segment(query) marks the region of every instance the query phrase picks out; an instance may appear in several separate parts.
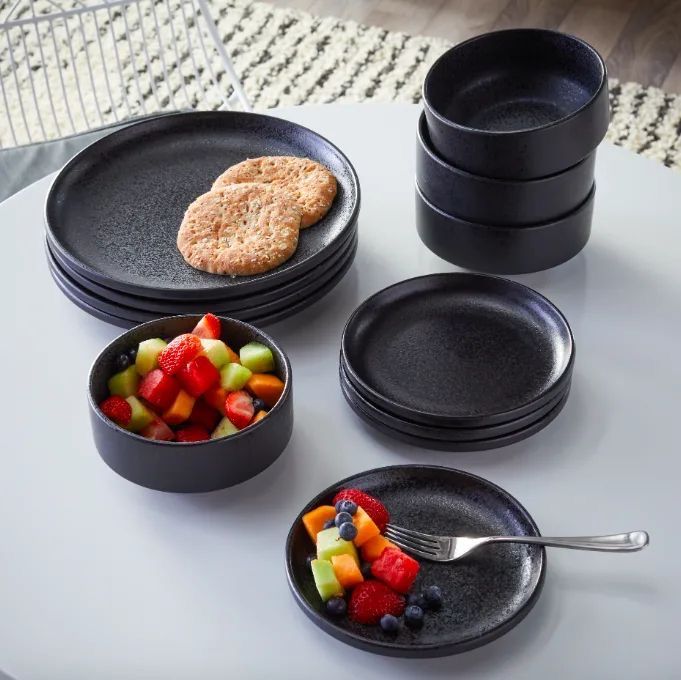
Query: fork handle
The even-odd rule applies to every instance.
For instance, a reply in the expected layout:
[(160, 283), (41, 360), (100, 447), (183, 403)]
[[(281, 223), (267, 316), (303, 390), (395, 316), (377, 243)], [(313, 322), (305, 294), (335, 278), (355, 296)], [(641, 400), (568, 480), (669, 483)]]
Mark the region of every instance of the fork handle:
[(615, 535), (580, 537), (567, 537), (497, 536), (489, 537), (486, 542), (506, 542), (532, 544), (555, 547), (559, 547), (582, 550), (614, 552), (630, 552), (642, 550), (649, 543), (649, 537), (646, 531), (634, 531)]

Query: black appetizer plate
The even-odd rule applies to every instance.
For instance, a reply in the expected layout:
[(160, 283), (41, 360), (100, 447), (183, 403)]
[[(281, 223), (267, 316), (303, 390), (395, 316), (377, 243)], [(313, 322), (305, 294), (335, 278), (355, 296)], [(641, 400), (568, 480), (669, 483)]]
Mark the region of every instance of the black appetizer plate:
[(421, 114), (418, 125), (417, 136), (416, 181), (430, 203), (442, 211), (463, 220), (477, 223), (508, 226), (523, 226), (555, 220), (571, 212), (585, 201), (593, 186), (596, 151), (592, 153), (576, 165), (560, 173), (534, 180), (499, 180), (472, 174), (451, 165), (439, 157), (433, 148), (428, 131), (425, 114)]
[(394, 637), (387, 636), (379, 627), (357, 624), (346, 618), (332, 619), (326, 615), (305, 559), (315, 550), (301, 522), (302, 515), (321, 504), (328, 504), (338, 490), (350, 487), (359, 488), (377, 497), (387, 508), (394, 524), (430, 533), (475, 536), (502, 534), (540, 535), (536, 524), (522, 505), (503, 489), (486, 480), (468, 473), (443, 467), (407, 465), (379, 468), (346, 478), (323, 491), (306, 505), (296, 519), (288, 535), (285, 548), (286, 568), (290, 589), (297, 603), (314, 624), (333, 637), (354, 647), (387, 656), (424, 658), (450, 655), (470, 650), (490, 642), (512, 629), (528, 614), (542, 591), (547, 561), (542, 547), (517, 544), (498, 544), (482, 550), (455, 564), (447, 564), (422, 561), (416, 586), (437, 585), (443, 590), (444, 604), (441, 611), (427, 614), (423, 628), (414, 632), (405, 627)]
[(285, 354), (272, 338), (253, 326), (221, 316), (222, 336), (236, 351), (248, 342), (257, 341), (269, 346), (275, 358), (275, 372), (285, 384), (282, 396), (262, 421), (228, 437), (195, 443), (181, 443), (150, 440), (121, 428), (102, 414), (97, 405), (108, 396), (107, 380), (114, 372), (115, 358), (143, 340), (155, 337), (171, 337), (191, 331), (202, 315), (164, 318), (139, 326), (121, 335), (104, 348), (92, 365), (88, 381), (88, 398), (91, 424), (96, 447), (101, 457), (115, 472), (132, 482), (157, 490), (186, 493), (210, 491), (225, 488), (252, 478), (273, 463), (285, 449), (292, 434), (293, 422), (292, 383), (291, 367)]
[(528, 179), (548, 176), (574, 166), (592, 152), (604, 137), (609, 123), (609, 106), (606, 67), (600, 55), (589, 45), (576, 37), (544, 29), (514, 29), (483, 34), (461, 43), (444, 53), (433, 65), (426, 76), (423, 89), (424, 106), (433, 145), (439, 155), (457, 167), (478, 175), (507, 179)]
[(496, 274), (517, 274), (541, 271), (562, 264), (576, 255), (584, 248), (590, 237), (595, 191), (595, 184), (587, 199), (572, 212), (552, 222), (520, 227), (493, 226), (465, 221), (444, 212), (428, 201), (420, 187), (416, 186), (416, 229), (423, 243), (434, 253), (446, 261), (468, 269)]
[(522, 441), (539, 432), (547, 426), (559, 415), (566, 403), (569, 395), (569, 387), (557, 403), (546, 415), (530, 424), (504, 435), (482, 439), (468, 440), (448, 440), (431, 438), (396, 429), (386, 424), (377, 418), (374, 410), (365, 409), (354, 397), (356, 392), (351, 391), (346, 383), (341, 383), (341, 390), (346, 401), (355, 413), (369, 426), (390, 437), (423, 449), (453, 452), (471, 452), (492, 450), (504, 447)]
[(562, 391), (541, 407), (524, 416), (508, 422), (495, 425), (471, 428), (429, 426), (402, 419), (382, 410), (360, 393), (354, 386), (341, 365), (339, 372), (340, 381), (344, 391), (344, 395), (352, 401), (358, 408), (384, 425), (400, 432), (422, 438), (439, 440), (451, 442), (472, 442), (489, 439), (516, 432), (539, 421), (557, 406), (559, 402), (565, 398), (569, 392), (570, 381)]
[[(194, 112), (169, 115), (133, 124), (97, 141), (78, 154), (59, 172), (48, 194), (45, 213), (46, 230), (51, 248), (85, 277), (110, 288), (141, 296), (172, 299), (212, 299), (243, 295), (272, 288), (302, 275), (327, 257), (356, 223), (360, 198), (358, 178), (348, 159), (328, 140), (300, 125), (265, 115), (237, 112)], [(261, 155), (291, 155), (311, 157), (327, 166), (338, 179), (338, 194), (327, 216), (313, 227), (302, 231), (297, 251), (289, 261), (267, 273), (245, 277), (229, 277), (200, 272), (185, 263), (176, 246), (176, 234), (187, 206), (199, 195), (209, 190), (215, 178), (232, 164)]]
[(510, 280), (478, 274), (451, 273), (427, 275), (400, 282), (378, 292), (363, 302), (348, 319), (341, 340), (341, 355), (346, 372), (357, 389), (381, 409), (401, 418), (428, 425), (471, 427), (494, 425), (522, 417), (542, 406), (563, 390), (570, 377), (574, 354), (574, 341), (567, 320), (551, 302), (532, 289)]

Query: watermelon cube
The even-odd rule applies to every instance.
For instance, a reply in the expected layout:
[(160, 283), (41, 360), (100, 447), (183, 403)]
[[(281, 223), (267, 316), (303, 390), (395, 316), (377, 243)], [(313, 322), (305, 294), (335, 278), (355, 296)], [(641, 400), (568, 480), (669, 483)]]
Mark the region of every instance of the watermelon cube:
[(160, 441), (172, 441), (175, 437), (174, 433), (166, 423), (160, 418), (156, 417), (155, 419), (139, 432), (140, 435), (149, 439)]
[(420, 568), (419, 563), (414, 559), (398, 549), (392, 548), (385, 548), (379, 558), (372, 563), (371, 568), (371, 572), (373, 576), (394, 590), (400, 593), (407, 593), (412, 586), (416, 578)]
[(204, 355), (200, 355), (183, 366), (179, 371), (177, 376), (183, 388), (191, 395), (196, 398), (200, 396), (210, 388), (219, 383), (220, 375), (218, 371), (209, 359)]
[(147, 374), (142, 380), (138, 388), (138, 395), (147, 401), (153, 408), (159, 412), (163, 412), (171, 406), (176, 398), (180, 390), (180, 386), (174, 378), (166, 374), (160, 369), (154, 369)]

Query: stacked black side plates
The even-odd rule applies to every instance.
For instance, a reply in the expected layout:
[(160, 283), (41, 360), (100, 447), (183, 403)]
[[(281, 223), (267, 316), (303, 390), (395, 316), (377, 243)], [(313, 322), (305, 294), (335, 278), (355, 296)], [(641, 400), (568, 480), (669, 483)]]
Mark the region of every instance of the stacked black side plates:
[[(165, 116), (131, 125), (94, 143), (71, 160), (57, 176), (48, 195), (46, 207), (46, 252), (49, 269), (60, 290), (75, 304), (96, 317), (125, 328), (168, 315), (210, 311), (262, 326), (295, 314), (325, 295), (341, 280), (353, 262), (357, 246), (357, 221), (360, 197), (358, 178), (348, 159), (326, 139), (297, 124), (264, 115), (236, 112), (196, 112)], [(300, 233), (298, 249), (290, 260), (268, 273), (231, 278), (198, 271), (186, 264), (176, 247), (176, 235), (185, 209), (197, 196), (209, 190), (214, 179), (229, 166), (242, 160), (265, 155), (292, 155), (312, 158), (326, 165), (338, 179), (338, 194), (328, 214), (318, 223)]]
[(360, 418), (383, 433), (421, 447), (454, 451), (470, 451), (497, 448), (525, 439), (548, 425), (561, 411), (569, 396), (574, 358), (574, 341), (567, 320), (549, 300), (530, 288), (506, 279), (477, 274), (436, 274), (407, 280), (382, 290), (359, 305), (346, 324), (341, 343), (340, 382), (345, 399)]

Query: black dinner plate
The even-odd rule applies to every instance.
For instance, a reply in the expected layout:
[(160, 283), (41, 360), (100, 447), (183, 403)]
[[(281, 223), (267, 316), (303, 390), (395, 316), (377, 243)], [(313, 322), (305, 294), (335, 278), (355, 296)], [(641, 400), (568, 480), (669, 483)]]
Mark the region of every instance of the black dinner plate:
[[(56, 177), (47, 196), (45, 222), (50, 245), (81, 275), (111, 288), (136, 295), (168, 299), (211, 299), (238, 296), (271, 288), (298, 277), (324, 260), (354, 227), (359, 210), (360, 193), (357, 175), (349, 160), (338, 148), (316, 133), (297, 124), (266, 115), (238, 112), (193, 112), (168, 115), (136, 123), (96, 141), (74, 157)], [(186, 208), (196, 197), (210, 190), (213, 180), (228, 167), (247, 158), (265, 155), (290, 155), (310, 157), (326, 165), (338, 180), (338, 194), (328, 214), (317, 224), (301, 232), (298, 248), (292, 259), (270, 272), (253, 276), (231, 277), (200, 272), (186, 264), (176, 246), (176, 234)]]
[(350, 317), (342, 334), (341, 351), (346, 372), (357, 390), (383, 410), (399, 417), (427, 425), (474, 427), (506, 422), (532, 412), (561, 392), (570, 378), (574, 356), (574, 340), (567, 320), (551, 302), (532, 289), (511, 280), (479, 274), (452, 273), (423, 276), (400, 282), (378, 292), (363, 302)]
[(508, 534), (540, 536), (537, 526), (525, 508), (507, 492), (489, 481), (462, 471), (436, 466), (405, 465), (379, 468), (348, 477), (323, 491), (306, 505), (296, 519), (288, 535), (285, 550), (287, 577), (291, 591), (297, 603), (314, 624), (337, 639), (354, 647), (383, 655), (421, 658), (452, 655), (484, 645), (512, 629), (528, 614), (542, 591), (546, 567), (545, 551), (542, 547), (517, 544), (500, 544), (484, 548), (454, 565), (422, 561), (416, 586), (437, 585), (443, 590), (444, 604), (441, 611), (427, 614), (423, 628), (413, 632), (405, 627), (393, 638), (386, 636), (379, 627), (357, 624), (346, 618), (332, 619), (325, 614), (305, 559), (315, 550), (301, 522), (302, 515), (320, 504), (327, 504), (340, 488), (359, 488), (377, 497), (387, 508), (394, 524), (434, 534), (474, 536)]
[(541, 420), (545, 416), (569, 393), (570, 382), (568, 382), (564, 390), (536, 410), (515, 420), (486, 427), (469, 428), (428, 426), (399, 418), (382, 410), (358, 392), (348, 378), (342, 365), (339, 370), (340, 382), (344, 389), (344, 394), (357, 406), (369, 415), (386, 426), (398, 431), (418, 437), (452, 442), (462, 442), (484, 440), (514, 433)]

